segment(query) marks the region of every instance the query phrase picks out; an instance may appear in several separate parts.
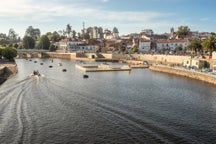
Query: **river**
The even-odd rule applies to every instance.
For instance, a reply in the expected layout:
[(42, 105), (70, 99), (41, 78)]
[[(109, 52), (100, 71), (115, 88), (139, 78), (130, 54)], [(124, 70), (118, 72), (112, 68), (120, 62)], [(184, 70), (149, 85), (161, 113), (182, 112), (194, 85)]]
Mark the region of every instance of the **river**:
[[(187, 78), (150, 71), (149, 69), (134, 69), (129, 73), (128, 71), (87, 73), (90, 77), (86, 79), (83, 78), (83, 72), (75, 68), (76, 61), (56, 59), (52, 62), (48, 59), (32, 59), (32, 61), (24, 59), (17, 59), (18, 73), (0, 86), (0, 143), (11, 144), (23, 143), (26, 144), (67, 144), (97, 144), (101, 143), (106, 144), (115, 144), (172, 143), (200, 143), (204, 144), (212, 143), (216, 143), (216, 87), (209, 84)], [(31, 76), (32, 70), (37, 70), (41, 73), (40, 77)], [(57, 65), (62, 62), (62, 66)], [(49, 68), (50, 64), (54, 67)], [(66, 72), (61, 71), (65, 68)]]

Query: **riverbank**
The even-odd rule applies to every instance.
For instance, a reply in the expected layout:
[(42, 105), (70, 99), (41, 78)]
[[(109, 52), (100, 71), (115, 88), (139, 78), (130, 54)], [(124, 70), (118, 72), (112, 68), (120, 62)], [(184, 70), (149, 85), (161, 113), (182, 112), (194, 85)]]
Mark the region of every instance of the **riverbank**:
[(17, 73), (17, 66), (15, 62), (10, 62), (12, 63), (4, 63), (0, 64), (0, 85), (3, 83), (9, 78)]
[(175, 69), (175, 67), (171, 67), (160, 65), (152, 65), (154, 66), (150, 66), (149, 69), (153, 71), (161, 72), (166, 73), (178, 75), (194, 79), (198, 80), (212, 84), (216, 85), (216, 75), (211, 74), (202, 72), (195, 71), (193, 70), (189, 70), (181, 68), (176, 67)]

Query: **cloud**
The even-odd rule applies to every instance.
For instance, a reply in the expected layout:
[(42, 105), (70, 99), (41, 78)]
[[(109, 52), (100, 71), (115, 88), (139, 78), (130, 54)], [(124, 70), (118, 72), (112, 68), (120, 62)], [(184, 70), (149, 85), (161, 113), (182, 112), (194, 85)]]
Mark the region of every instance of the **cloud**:
[(200, 21), (209, 21), (211, 19), (207, 17), (204, 18), (201, 18)]
[[(44, 21), (47, 17), (47, 19), (51, 19), (55, 17), (86, 17), (103, 20), (102, 19), (118, 21), (124, 21), (122, 20), (131, 21), (145, 21), (151, 19), (170, 16), (174, 14), (167, 13), (147, 12), (139, 12), (125, 11), (121, 12), (113, 11), (108, 11), (98, 8), (93, 8), (79, 5), (79, 3), (74, 3), (72, 2), (66, 5), (61, 4), (58, 0), (54, 1), (58, 3), (36, 3), (35, 1), (31, 0), (13, 0), (9, 1), (6, 1), (0, 2), (1, 7), (0, 12), (0, 18), (2, 17), (6, 17), (15, 18), (19, 17), (18, 20), (23, 20), (30, 21), (35, 19), (33, 18), (38, 18), (38, 21)], [(104, 2), (108, 2), (110, 0), (101, 0)], [(83, 0), (84, 3), (85, 0)]]
[[(166, 13), (151, 11), (112, 11), (106, 10), (100, 7), (99, 2), (110, 2), (110, 0), (91, 0), (99, 5), (93, 6), (86, 5), (87, 0), (54, 0), (50, 1), (38, 0), (9, 0), (5, 1), (0, 2), (1, 7), (0, 12), (0, 19), (4, 20), (11, 21), (11, 23), (27, 23), (32, 25), (36, 23), (40, 24), (44, 26), (47, 23), (58, 23), (64, 20), (67, 25), (68, 21), (77, 21), (81, 22), (83, 21), (87, 22), (89, 26), (99, 26), (106, 27), (115, 26), (123, 28), (131, 31), (132, 32), (134, 28), (139, 29), (144, 29), (146, 25), (146, 27), (154, 29), (161, 29), (171, 25), (171, 24), (165, 20), (175, 15), (175, 13)], [(162, 20), (165, 22), (160, 22)]]
[(105, 3), (111, 1), (109, 0), (100, 0)]

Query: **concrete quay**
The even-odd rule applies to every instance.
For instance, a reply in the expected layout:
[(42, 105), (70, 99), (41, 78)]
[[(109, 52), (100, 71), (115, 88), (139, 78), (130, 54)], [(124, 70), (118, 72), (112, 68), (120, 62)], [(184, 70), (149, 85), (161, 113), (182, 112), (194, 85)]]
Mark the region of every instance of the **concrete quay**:
[(181, 68), (170, 67), (161, 65), (153, 65), (149, 67), (150, 70), (160, 72), (166, 73), (173, 74), (186, 77), (198, 80), (209, 83), (215, 85), (216, 85), (216, 75), (211, 74), (202, 72), (195, 71), (193, 70), (189, 70)]
[(103, 64), (97, 65), (82, 65), (84, 64), (78, 65), (77, 63), (76, 68), (77, 68), (85, 72), (101, 72), (116, 71), (130, 71), (131, 69), (131, 67), (127, 65), (121, 66), (112, 66)]

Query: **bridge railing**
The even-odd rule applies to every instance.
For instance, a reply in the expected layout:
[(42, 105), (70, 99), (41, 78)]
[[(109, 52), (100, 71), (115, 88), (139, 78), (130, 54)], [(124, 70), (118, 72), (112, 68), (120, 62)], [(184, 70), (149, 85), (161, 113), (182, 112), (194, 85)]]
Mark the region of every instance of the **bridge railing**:
[(17, 52), (49, 52), (49, 50), (39, 49), (18, 49)]

